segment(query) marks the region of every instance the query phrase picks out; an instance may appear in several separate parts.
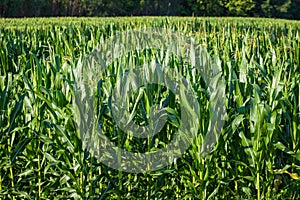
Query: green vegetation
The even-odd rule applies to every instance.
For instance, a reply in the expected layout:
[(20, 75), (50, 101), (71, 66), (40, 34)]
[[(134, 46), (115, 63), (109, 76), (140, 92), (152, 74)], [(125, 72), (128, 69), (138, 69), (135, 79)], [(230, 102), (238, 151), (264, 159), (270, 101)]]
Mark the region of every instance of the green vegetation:
[(259, 17), (271, 17), (278, 18), (299, 19), (300, 0), (168, 0), (164, 1), (160, 0), (121, 0), (117, 1), (107, 0), (2, 0), (0, 3), (0, 17), (29, 17), (62, 16), (236, 16)]
[[(0, 124), (0, 199), (229, 199), (300, 199), (300, 194), (300, 54), (299, 21), (238, 18), (148, 18), (76, 18), (0, 19)], [(72, 73), (85, 56), (89, 55), (100, 42), (105, 42), (107, 38), (121, 31), (144, 27), (154, 27), (171, 29), (195, 38), (197, 42), (206, 46), (210, 55), (220, 60), (219, 64), (226, 82), (226, 102), (227, 116), (225, 125), (215, 149), (205, 157), (199, 157), (202, 139), (207, 128), (209, 112), (207, 86), (199, 73), (191, 77), (191, 66), (175, 57), (168, 57), (162, 53), (161, 60), (168, 59), (172, 68), (181, 70), (191, 82), (199, 101), (201, 116), (199, 136), (181, 158), (172, 165), (156, 171), (143, 174), (131, 174), (114, 170), (100, 163), (88, 152), (83, 150), (81, 139), (73, 118), (74, 80)], [(120, 76), (127, 69), (124, 61), (137, 59), (148, 51), (144, 52), (132, 52), (111, 64), (104, 84), (98, 88), (97, 114), (108, 137), (122, 148), (145, 151), (151, 147), (158, 148), (165, 145), (176, 130), (177, 121), (170, 117), (168, 126), (160, 137), (161, 143), (150, 144), (141, 140), (135, 140), (120, 134), (108, 108), (108, 96), (99, 94), (111, 90)], [(159, 102), (165, 100), (166, 95), (157, 95), (163, 88), (150, 85), (139, 104), (145, 102), (155, 96)], [(143, 105), (135, 108), (137, 122), (143, 122)]]

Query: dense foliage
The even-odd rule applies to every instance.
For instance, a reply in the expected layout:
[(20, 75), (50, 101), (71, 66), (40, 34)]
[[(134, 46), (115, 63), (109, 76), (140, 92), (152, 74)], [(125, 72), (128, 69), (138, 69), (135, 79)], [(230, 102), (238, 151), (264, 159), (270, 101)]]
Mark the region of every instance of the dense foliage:
[(105, 0), (2, 0), (0, 3), (0, 17), (25, 17), (58, 16), (137, 16), (146, 15), (157, 16), (161, 15), (168, 16), (235, 16), (264, 17), (270, 17), (296, 19), (300, 19), (299, 11), (300, 9), (300, 0), (168, 0), (164, 1), (160, 0), (121, 0), (117, 1)]
[[(279, 20), (215, 18), (148, 18), (91, 18), (10, 19), (0, 19), (0, 119), (0, 199), (174, 199), (226, 199), (231, 197), (246, 199), (300, 199), (300, 142), (299, 138), (300, 130), (300, 51), (299, 22)], [(143, 174), (131, 174), (114, 170), (100, 163), (88, 152), (83, 150), (80, 135), (74, 124), (72, 108), (74, 80), (72, 74), (81, 59), (90, 53), (98, 44), (117, 32), (146, 26), (173, 29), (186, 35), (195, 37), (198, 42), (206, 46), (211, 56), (215, 56), (226, 80), (226, 107), (228, 115), (216, 149), (205, 157), (199, 157), (201, 138), (196, 139), (186, 153), (172, 165), (157, 171)], [(115, 134), (118, 129), (109, 112), (103, 112), (107, 106), (107, 97), (101, 97), (98, 102), (99, 116), (108, 135), (113, 140), (119, 136)], [(201, 105), (201, 113), (204, 117), (209, 115), (207, 86), (199, 74), (195, 74), (192, 84)], [(116, 62), (105, 80), (107, 84), (103, 84), (99, 90), (103, 92), (112, 88), (119, 76), (115, 71), (123, 72), (127, 68), (120, 62)], [(124, 148), (148, 149), (147, 144), (121, 136), (119, 145)], [(190, 74), (190, 65), (184, 66), (175, 58), (167, 58), (174, 68), (180, 68), (184, 74)], [(203, 136), (207, 127), (207, 120), (199, 121), (201, 128), (199, 135)], [(168, 127), (160, 139), (164, 141), (176, 128)], [(130, 52), (128, 60), (138, 58), (143, 52)], [(152, 89), (148, 95), (156, 94), (156, 88)], [(137, 114), (143, 112), (143, 108), (137, 107)]]

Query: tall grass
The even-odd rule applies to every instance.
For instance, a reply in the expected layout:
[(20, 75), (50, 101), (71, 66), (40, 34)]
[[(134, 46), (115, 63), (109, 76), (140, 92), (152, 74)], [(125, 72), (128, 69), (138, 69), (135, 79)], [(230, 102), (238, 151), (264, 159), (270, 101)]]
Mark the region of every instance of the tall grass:
[[(86, 19), (60, 18), (56, 19), (1, 19), (0, 58), (0, 198), (5, 199), (143, 199), (222, 199), (226, 198), (271, 199), (299, 199), (300, 149), (300, 56), (299, 21), (257, 19), (229, 18), (94, 18)], [(226, 83), (226, 105), (227, 115), (226, 122), (215, 149), (205, 157), (200, 157), (201, 147), (208, 126), (209, 110), (209, 94), (205, 82), (200, 74), (191, 75), (192, 67), (187, 63), (183, 63), (178, 58), (161, 54), (162, 61), (169, 58), (170, 68), (179, 69), (192, 84), (200, 105), (199, 135), (183, 156), (170, 166), (156, 171), (143, 174), (132, 174), (114, 170), (100, 163), (89, 152), (84, 150), (80, 134), (75, 124), (73, 113), (74, 88), (75, 84), (72, 73), (86, 56), (90, 54), (99, 43), (105, 43), (109, 37), (118, 32), (142, 27), (154, 27), (174, 30), (193, 37), (207, 48), (211, 56), (222, 70)], [(103, 81), (94, 90), (98, 92), (96, 102), (98, 118), (109, 138), (121, 147), (129, 150), (142, 152), (154, 148), (164, 147), (176, 132), (179, 122), (180, 102), (166, 89), (156, 85), (147, 86), (136, 108), (135, 122), (142, 124), (146, 122), (145, 106), (168, 100), (168, 104), (173, 112), (164, 128), (164, 134), (159, 136), (156, 141), (138, 140), (128, 137), (117, 127), (109, 110), (109, 93), (126, 69), (124, 65), (130, 59), (137, 63), (142, 61), (144, 54), (157, 52), (131, 52), (112, 64)], [(139, 93), (131, 96), (133, 103)]]

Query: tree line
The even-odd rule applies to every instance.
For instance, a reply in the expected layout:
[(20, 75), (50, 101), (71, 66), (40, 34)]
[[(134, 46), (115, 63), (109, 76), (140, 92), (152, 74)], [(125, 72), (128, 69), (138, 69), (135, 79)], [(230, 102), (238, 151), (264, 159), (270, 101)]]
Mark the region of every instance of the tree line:
[(0, 17), (38, 17), (61, 16), (145, 16), (143, 15), (152, 16), (237, 16), (282, 18), (295, 19), (300, 19), (300, 0), (118, 0), (114, 1), (112, 0), (1, 0), (0, 5)]

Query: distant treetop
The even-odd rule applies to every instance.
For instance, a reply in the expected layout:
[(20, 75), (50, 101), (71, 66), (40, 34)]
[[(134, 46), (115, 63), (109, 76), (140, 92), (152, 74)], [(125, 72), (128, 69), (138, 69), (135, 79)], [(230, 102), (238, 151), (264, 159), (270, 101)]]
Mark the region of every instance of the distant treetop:
[(300, 19), (300, 0), (164, 0), (120, 0), (116, 1), (110, 0), (1, 0), (0, 5), (0, 17), (37, 17), (60, 16), (237, 16), (260, 17), (284, 18), (291, 19)]

